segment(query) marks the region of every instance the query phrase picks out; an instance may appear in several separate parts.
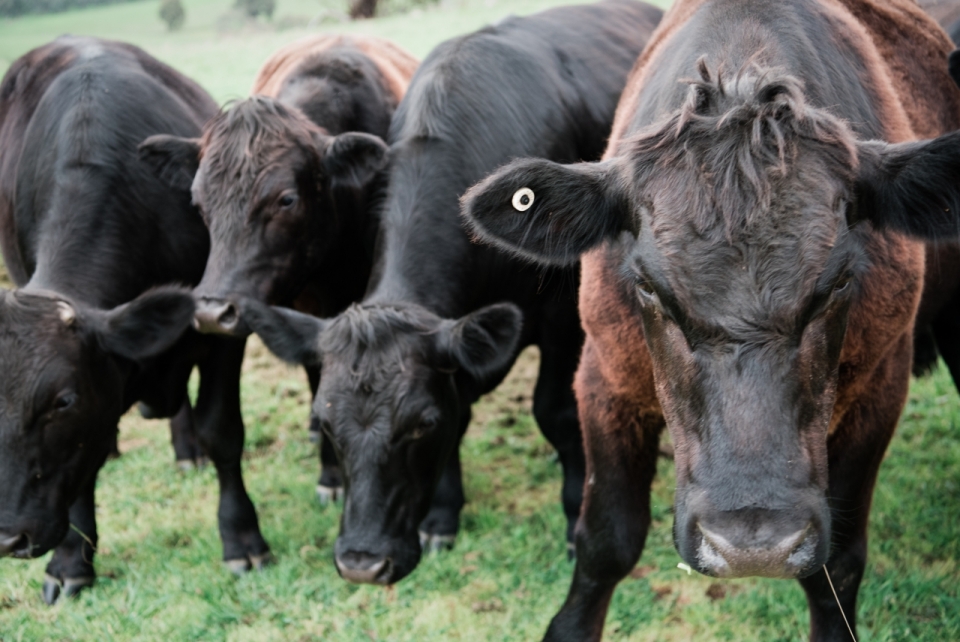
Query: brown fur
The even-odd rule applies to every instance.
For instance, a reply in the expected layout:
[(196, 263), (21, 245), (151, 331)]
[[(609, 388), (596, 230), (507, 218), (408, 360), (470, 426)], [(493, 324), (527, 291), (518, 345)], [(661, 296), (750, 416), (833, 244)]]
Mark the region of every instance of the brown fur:
[[(677, 417), (671, 381), (656, 380), (634, 286), (624, 281), (622, 248), (612, 241), (583, 256), (579, 307), (586, 337), (575, 387), (584, 436), (588, 478), (578, 531), (578, 553), (591, 560), (590, 578), (617, 578), (635, 563), (642, 551), (649, 513), (647, 490), (655, 470), (654, 464), (665, 413)], [(852, 608), (863, 567), (849, 562), (857, 556), (866, 557), (866, 525), (876, 474), (905, 402), (912, 358), (912, 333), (924, 279), (924, 245), (892, 233), (874, 233), (867, 245), (871, 268), (861, 278), (861, 294), (851, 308), (841, 354), (836, 396), (826, 446), (830, 471), (856, 471), (848, 483), (845, 503), (839, 508), (855, 522), (834, 534), (833, 546), (847, 552), (842, 563), (831, 562), (831, 573), (847, 605)], [(837, 26), (836, 32), (862, 56), (862, 73), (889, 143), (932, 137), (960, 128), (960, 92), (947, 73), (946, 57), (954, 48), (944, 32), (911, 0), (816, 0)], [(632, 154), (637, 146), (655, 144), (649, 131), (626, 137), (639, 105), (639, 96), (673, 36), (705, 1), (678, 0), (666, 15), (633, 70), (620, 104), (605, 158)], [(552, 624), (547, 639), (567, 639), (558, 633), (575, 627), (599, 640), (611, 592), (601, 592), (584, 582), (579, 565), (568, 600)], [(677, 483), (688, 477), (692, 448), (683, 431), (676, 431)], [(823, 605), (811, 603), (811, 639), (832, 639)], [(821, 575), (803, 581), (809, 595), (827, 595)], [(674, 364), (674, 378), (696, 371), (696, 364)], [(582, 600), (599, 600), (586, 607)]]
[[(945, 34), (911, 0), (819, 0), (859, 48), (866, 63), (867, 74), (886, 126), (885, 140), (895, 142), (931, 137), (960, 127), (960, 93), (947, 73), (946, 57), (953, 48)], [(910, 336), (923, 282), (923, 245), (895, 235), (877, 235), (871, 248), (874, 267), (864, 281), (864, 297), (852, 310), (842, 356), (839, 392), (832, 425), (833, 429), (867, 390), (876, 393), (875, 382), (866, 385), (881, 362), (905, 336)], [(631, 302), (633, 294), (622, 289), (618, 255), (607, 246), (583, 256), (580, 310), (589, 348), (601, 356), (597, 359), (608, 393), (632, 400), (638, 411), (660, 407), (651, 389), (650, 359), (636, 310)], [(679, 0), (667, 14), (632, 72), (617, 114), (606, 156), (615, 157), (621, 150), (625, 132), (634, 113), (649, 69), (656, 65), (670, 39), (705, 0)], [(897, 368), (895, 396), (903, 402), (907, 386), (899, 371), (910, 369), (908, 359)], [(597, 392), (584, 390), (578, 378), (578, 399)], [(910, 34), (909, 38), (895, 31), (894, 27)]]
[(387, 40), (370, 36), (323, 34), (302, 39), (278, 50), (263, 65), (257, 75), (251, 93), (276, 97), (283, 86), (285, 80), (296, 72), (307, 58), (336, 47), (348, 46), (356, 48), (371, 58), (383, 76), (387, 88), (398, 102), (405, 93), (411, 78), (419, 63), (414, 57), (395, 44)]

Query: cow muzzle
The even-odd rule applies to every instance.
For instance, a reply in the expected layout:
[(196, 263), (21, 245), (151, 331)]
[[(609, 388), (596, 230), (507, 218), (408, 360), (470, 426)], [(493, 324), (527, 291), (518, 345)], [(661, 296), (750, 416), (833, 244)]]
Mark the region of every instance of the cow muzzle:
[(678, 548), (685, 559), (702, 573), (717, 577), (732, 578), (754, 576), (776, 578), (795, 578), (807, 576), (825, 563), (828, 552), (829, 535), (816, 516), (805, 510), (789, 511), (783, 510), (743, 509), (696, 514), (689, 516), (686, 528), (686, 537), (678, 539)]
[(196, 308), (193, 325), (197, 331), (209, 334), (222, 334), (234, 336), (244, 336), (250, 332), (242, 321), (238, 307), (232, 302), (202, 296), (197, 298)]
[(337, 555), (335, 560), (338, 571), (344, 579), (353, 583), (360, 583), (384, 585), (390, 584), (393, 573), (393, 563), (389, 557), (376, 555), (361, 551), (348, 550), (341, 555)]

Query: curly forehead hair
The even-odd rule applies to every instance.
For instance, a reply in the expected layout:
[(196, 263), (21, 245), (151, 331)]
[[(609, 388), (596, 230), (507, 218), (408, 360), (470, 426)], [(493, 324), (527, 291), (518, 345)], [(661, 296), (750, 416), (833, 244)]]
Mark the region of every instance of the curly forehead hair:
[(442, 321), (438, 316), (423, 308), (410, 304), (401, 306), (353, 304), (334, 319), (321, 336), (320, 347), (324, 353), (334, 355), (352, 365), (353, 375), (359, 379), (375, 379), (379, 376), (390, 374), (383, 369), (385, 359), (402, 365), (404, 348), (408, 343), (436, 333)]
[(206, 172), (211, 179), (219, 179), (231, 184), (251, 184), (260, 170), (274, 159), (278, 153), (288, 148), (299, 140), (309, 140), (314, 132), (321, 130), (296, 109), (290, 108), (271, 98), (257, 95), (232, 104), (215, 117), (206, 129), (201, 140), (202, 157), (206, 162)]
[[(684, 80), (689, 86), (688, 94), (680, 109), (658, 124), (639, 133), (628, 142), (630, 154), (640, 156), (639, 172), (647, 172), (680, 167), (711, 195), (701, 200), (700, 210), (719, 209), (728, 232), (750, 225), (770, 207), (772, 197), (784, 180), (804, 170), (806, 161), (815, 157), (825, 164), (827, 172), (844, 180), (851, 180), (858, 164), (855, 137), (847, 123), (824, 110), (806, 104), (802, 81), (775, 68), (765, 68), (752, 59), (728, 77), (720, 67), (713, 73), (703, 56), (697, 62), (698, 78)], [(709, 211), (700, 211), (697, 224), (705, 227), (713, 217)]]

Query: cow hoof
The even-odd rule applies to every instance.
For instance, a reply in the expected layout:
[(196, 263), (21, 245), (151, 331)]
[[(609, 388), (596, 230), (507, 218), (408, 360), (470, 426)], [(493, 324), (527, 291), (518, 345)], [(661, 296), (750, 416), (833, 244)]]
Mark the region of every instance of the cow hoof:
[(61, 597), (70, 598), (75, 596), (84, 589), (94, 584), (95, 577), (68, 578), (62, 581), (46, 573), (44, 580), (42, 591), (44, 601), (49, 605), (53, 605), (57, 603)]
[(229, 560), (225, 560), (224, 565), (235, 575), (239, 577), (252, 570), (260, 571), (274, 562), (273, 555), (269, 551), (261, 555), (251, 555), (246, 558), (241, 558)]
[(428, 533), (419, 530), (419, 535), (421, 548), (424, 552), (431, 553), (446, 551), (453, 549), (456, 537), (456, 535), (444, 535)]
[(568, 541), (567, 546), (567, 557), (568, 561), (574, 561), (576, 558), (576, 548), (574, 543)]
[(209, 463), (209, 458), (202, 456), (195, 459), (177, 459), (176, 464), (177, 468), (183, 473), (187, 473), (205, 468)]
[(321, 506), (326, 506), (337, 503), (343, 499), (343, 488), (339, 486), (333, 487), (317, 484), (316, 491), (317, 499)]

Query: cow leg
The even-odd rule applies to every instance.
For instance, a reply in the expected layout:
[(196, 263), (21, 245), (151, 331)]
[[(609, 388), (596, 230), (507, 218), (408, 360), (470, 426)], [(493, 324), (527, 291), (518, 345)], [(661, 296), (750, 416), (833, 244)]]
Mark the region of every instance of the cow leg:
[(220, 489), (218, 516), (219, 528), (224, 549), (223, 558), (227, 566), (235, 573), (242, 573), (252, 568), (260, 568), (271, 559), (269, 547), (260, 533), (256, 511), (245, 489), (242, 477), (241, 464), (244, 442), (244, 428), (240, 409), (239, 380), (244, 351), (245, 341), (230, 338), (210, 337), (211, 350), (199, 363), (200, 387), (195, 413), (200, 443), (216, 468)]
[(579, 516), (582, 499), (586, 465), (576, 403), (572, 385), (579, 358), (579, 350), (575, 349), (583, 343), (578, 324), (569, 337), (552, 337), (541, 344), (541, 362), (533, 400), (533, 414), (544, 436), (556, 449), (563, 469), (562, 504), (567, 520), (566, 536), (569, 556), (575, 555), (574, 530)]
[(933, 324), (933, 330), (939, 352), (949, 369), (955, 386), (960, 390), (960, 300), (955, 299), (943, 308)]
[(896, 354), (878, 367), (872, 383), (863, 389), (875, 391), (868, 400), (858, 402), (846, 415), (828, 442), (829, 488), (827, 494), (830, 498), (832, 522), (831, 536), (832, 550), (826, 566), (837, 594), (835, 598), (823, 569), (800, 581), (806, 593), (810, 610), (811, 640), (817, 642), (849, 641), (851, 637), (844, 620), (844, 613), (855, 633), (857, 595), (866, 564), (868, 518), (876, 478), (884, 453), (897, 425), (907, 391), (909, 373), (905, 367), (899, 374), (892, 371), (896, 362), (910, 364), (910, 338), (901, 342)]
[(603, 380), (597, 365), (597, 356), (588, 339), (577, 376), (577, 395), (581, 427), (584, 433), (587, 478), (580, 518), (576, 527), (576, 562), (572, 584), (566, 601), (552, 621), (544, 639), (551, 642), (600, 640), (609, 603), (616, 585), (633, 569), (640, 557), (651, 520), (649, 494), (656, 468), (659, 436), (664, 420), (658, 415), (645, 415), (635, 402), (618, 395)]
[(310, 440), (315, 443), (319, 443), (321, 470), (316, 490), (317, 498), (320, 504), (324, 506), (340, 501), (343, 497), (343, 478), (338, 460), (332, 442), (320, 429), (318, 418), (312, 410), (312, 403), (315, 399), (320, 380), (321, 373), (320, 368), (305, 367), (311, 391)]
[(193, 410), (191, 406), (189, 397), (185, 390), (183, 401), (179, 411), (170, 420), (171, 439), (175, 455), (177, 466), (184, 472), (203, 466), (207, 461), (197, 437), (194, 422)]
[(51, 605), (56, 603), (60, 597), (71, 597), (94, 583), (96, 574), (93, 565), (94, 555), (98, 539), (95, 516), (95, 484), (96, 474), (84, 485), (79, 496), (69, 509), (70, 530), (56, 549), (47, 567), (42, 592), (44, 601)]
[(311, 443), (320, 443), (322, 437), (322, 433), (320, 429), (319, 419), (313, 411), (312, 406), (315, 399), (320, 380), (320, 368), (304, 366), (307, 376), (310, 392), (311, 406), (308, 430), (309, 439)]
[[(426, 517), (419, 526), (420, 544), (425, 553), (452, 549), (459, 526), (459, 515), (465, 503), (459, 447), (459, 440), (458, 445), (449, 456), (432, 499), (430, 509)], [(460, 437), (461, 441), (470, 421), (471, 415), (469, 405), (460, 419)]]

